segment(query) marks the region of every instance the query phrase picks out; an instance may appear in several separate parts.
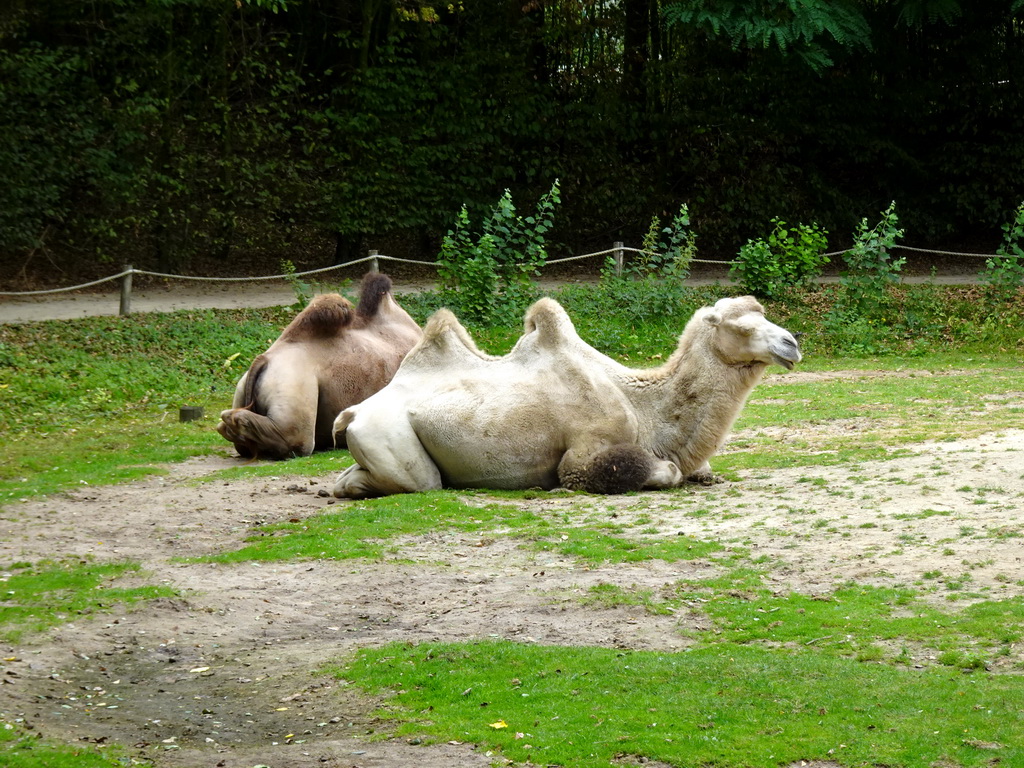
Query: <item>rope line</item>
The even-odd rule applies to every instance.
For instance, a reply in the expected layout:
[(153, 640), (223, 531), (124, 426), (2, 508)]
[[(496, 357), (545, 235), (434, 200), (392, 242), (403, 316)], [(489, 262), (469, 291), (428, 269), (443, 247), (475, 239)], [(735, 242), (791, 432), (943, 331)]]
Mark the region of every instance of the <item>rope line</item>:
[(1, 291), (0, 295), (7, 296), (22, 296), (51, 294), (77, 290), (90, 287), (121, 278), (136, 271), (136, 270), (125, 270), (117, 274), (75, 286), (54, 289), (14, 292)]
[(927, 253), (943, 255), (979, 258), (1010, 258), (1010, 254), (985, 254), (945, 251), (930, 249), (924, 249), (900, 245), (895, 245), (892, 247), (900, 249), (923, 253)]
[[(0, 291), (0, 296), (39, 296), (79, 290), (122, 278), (129, 275), (142, 275), (160, 278), (206, 282), (255, 282), (267, 280), (284, 280), (315, 275), (355, 266), (374, 260), (380, 260), (434, 267), (439, 266), (435, 263), (389, 256), (382, 254), (373, 254), (363, 258), (327, 267), (285, 274), (247, 277), (209, 277), (171, 274), (130, 268), (113, 275), (70, 287), (28, 291)], [(645, 250), (626, 246), (619, 246), (591, 253), (546, 261), (544, 266), (570, 262), (617, 253), (651, 253)], [(939, 255), (988, 259), (995, 258), (1014, 258), (1007, 254), (983, 254), (925, 249), (893, 244), (892, 248)], [(693, 258), (690, 263), (715, 264), (729, 266), (734, 265), (737, 261), (712, 260)], [(823, 254), (826, 258), (848, 253), (852, 248)]]

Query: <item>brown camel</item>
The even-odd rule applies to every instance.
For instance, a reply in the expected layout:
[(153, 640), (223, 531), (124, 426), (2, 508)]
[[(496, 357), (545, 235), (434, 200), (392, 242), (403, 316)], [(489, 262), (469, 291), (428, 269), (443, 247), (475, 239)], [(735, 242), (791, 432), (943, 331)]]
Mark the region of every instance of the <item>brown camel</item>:
[(418, 324), (393, 300), (391, 278), (375, 271), (364, 276), (357, 308), (339, 294), (318, 295), (284, 330), (266, 352), (259, 354), (237, 384), (232, 408), (222, 412), (216, 430), (236, 446), (239, 456), (280, 459), (311, 454), (315, 450), (335, 447), (331, 424), (341, 411), (375, 393), (391, 380), (404, 356), (422, 335)]

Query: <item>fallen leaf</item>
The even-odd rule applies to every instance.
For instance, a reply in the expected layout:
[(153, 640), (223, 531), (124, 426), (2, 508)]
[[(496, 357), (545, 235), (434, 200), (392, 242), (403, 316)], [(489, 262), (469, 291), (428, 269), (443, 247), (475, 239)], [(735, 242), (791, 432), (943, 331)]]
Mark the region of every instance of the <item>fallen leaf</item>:
[(499, 720), (495, 722), (488, 725), (493, 729), (503, 729), (508, 728), (508, 724), (503, 720)]

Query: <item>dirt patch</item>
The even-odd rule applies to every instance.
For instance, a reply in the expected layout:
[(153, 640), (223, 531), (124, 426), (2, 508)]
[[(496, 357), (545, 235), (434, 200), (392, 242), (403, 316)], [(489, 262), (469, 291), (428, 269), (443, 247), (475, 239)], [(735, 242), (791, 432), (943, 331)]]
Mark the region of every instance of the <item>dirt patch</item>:
[[(146, 571), (138, 581), (170, 585), (181, 596), (74, 621), (16, 647), (0, 647), (5, 662), (0, 689), (0, 715), (59, 741), (117, 743), (161, 766), (286, 767), (329, 766), (491, 766), (493, 759), (465, 744), (423, 745), (388, 738), (372, 715), (376, 703), (318, 670), (354, 650), (395, 640), (424, 642), (496, 637), (543, 644), (579, 644), (673, 651), (690, 643), (682, 630), (700, 630), (698, 617), (646, 615), (641, 609), (585, 607), (578, 598), (597, 583), (656, 588), (717, 573), (713, 561), (592, 566), (527, 548), (511, 539), (440, 531), (402, 543), (399, 555), (379, 561), (217, 564), (183, 563), (184, 558), (238, 548), (257, 524), (299, 519), (348, 504), (318, 493), (329, 489), (334, 476), (196, 482), (239, 461), (224, 454), (169, 467), (167, 475), (120, 486), (91, 488), (11, 505), (0, 515), (0, 564), (56, 556), (139, 561)], [(665, 535), (714, 540), (772, 562), (771, 583), (779, 592), (823, 593), (846, 581), (887, 586), (914, 585), (942, 603), (957, 590), (994, 598), (1021, 596), (1024, 477), (1024, 429), (969, 440), (918, 445), (911, 456), (847, 467), (810, 467), (749, 473), (739, 481), (677, 491), (606, 498), (549, 494), (521, 503), (541, 513), (566, 512), (576, 519), (603, 515)]]

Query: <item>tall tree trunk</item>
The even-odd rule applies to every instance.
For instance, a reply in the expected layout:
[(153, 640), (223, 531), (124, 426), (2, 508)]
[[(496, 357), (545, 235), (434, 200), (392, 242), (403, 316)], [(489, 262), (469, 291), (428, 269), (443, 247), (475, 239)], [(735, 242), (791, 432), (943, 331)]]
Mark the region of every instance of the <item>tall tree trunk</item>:
[(625, 0), (624, 5), (625, 18), (623, 62), (623, 97), (626, 102), (642, 108), (646, 105), (646, 92), (645, 73), (650, 54), (649, 32), (652, 0)]

